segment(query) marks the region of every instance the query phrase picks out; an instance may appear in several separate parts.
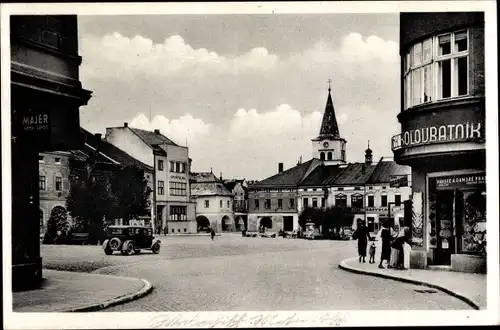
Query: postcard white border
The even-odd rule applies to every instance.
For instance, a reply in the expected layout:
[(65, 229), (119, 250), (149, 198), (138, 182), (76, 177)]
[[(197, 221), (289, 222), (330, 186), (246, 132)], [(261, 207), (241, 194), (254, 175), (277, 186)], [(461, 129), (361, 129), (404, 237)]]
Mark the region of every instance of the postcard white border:
[[(9, 27), (8, 17), (13, 14), (76, 14), (80, 15), (199, 14), (263, 14), (364, 13), (393, 13), (414, 11), (429, 12), (454, 11), (485, 11), (486, 59), (485, 67), (486, 77), (487, 160), (488, 218), (487, 230), (489, 234), (487, 267), (488, 307), (483, 311), (357, 311), (321, 312), (296, 311), (286, 312), (229, 312), (143, 313), (83, 313), (66, 314), (56, 313), (12, 313), (11, 273), (10, 216), (11, 194), (10, 163), (10, 111), (1, 111), (2, 133), (2, 186), (3, 234), (4, 324), (6, 328), (15, 329), (64, 328), (69, 329), (92, 328), (197, 327), (273, 327), (338, 326), (445, 325), (466, 325), (499, 324), (499, 241), (492, 236), (499, 233), (498, 188), (498, 101), (496, 9), (495, 1), (406, 1), (396, 2), (372, 1), (353, 2), (269, 2), (257, 3), (161, 3), (73, 4), (59, 3), (1, 4), (1, 52), (2, 56), (1, 91), (2, 109), (10, 109), (10, 70), (4, 70), (10, 66)], [(262, 318), (267, 315), (276, 317)], [(241, 321), (235, 322), (239, 316)]]

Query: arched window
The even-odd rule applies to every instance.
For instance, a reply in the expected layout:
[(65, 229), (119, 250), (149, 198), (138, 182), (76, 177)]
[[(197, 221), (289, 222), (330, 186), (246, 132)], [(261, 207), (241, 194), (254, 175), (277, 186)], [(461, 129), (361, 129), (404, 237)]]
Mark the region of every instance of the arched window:
[(328, 152), (327, 154), (327, 158), (328, 160), (332, 160), (332, 152)]
[(321, 160), (325, 160), (325, 153), (323, 152), (320, 153), (320, 158)]

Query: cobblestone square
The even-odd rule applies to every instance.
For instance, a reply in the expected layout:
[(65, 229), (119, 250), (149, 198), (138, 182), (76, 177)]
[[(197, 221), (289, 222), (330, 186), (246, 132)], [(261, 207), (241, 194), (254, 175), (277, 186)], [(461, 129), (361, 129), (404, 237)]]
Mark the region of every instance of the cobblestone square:
[(104, 268), (96, 269), (95, 273), (143, 278), (151, 282), (154, 287), (153, 293), (138, 300), (103, 310), (110, 312), (133, 311), (234, 311), (251, 310), (255, 311), (278, 310), (421, 310), (470, 309), (467, 304), (438, 290), (422, 291), (422, 287), (379, 278), (349, 273), (338, 268), (339, 262), (356, 254), (355, 241), (309, 240), (273, 238), (246, 238), (235, 235), (218, 236), (213, 243), (208, 236), (189, 237), (185, 236), (162, 237), (162, 251), (157, 255), (146, 253), (130, 257), (119, 255), (106, 256), (99, 246), (42, 246), (45, 267), (57, 269), (63, 266), (74, 270), (85, 261)]

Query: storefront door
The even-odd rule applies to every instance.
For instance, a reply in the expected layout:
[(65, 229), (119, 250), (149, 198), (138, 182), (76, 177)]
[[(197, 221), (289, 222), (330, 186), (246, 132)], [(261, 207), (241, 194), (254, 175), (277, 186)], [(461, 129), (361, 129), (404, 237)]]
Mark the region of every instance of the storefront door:
[(431, 226), (430, 241), (431, 246), (434, 250), (434, 265), (451, 265), (451, 255), (457, 253), (477, 254), (484, 253), (486, 225), (486, 198), (484, 180), (484, 174), (480, 175), (471, 175), (437, 178), (430, 181), (430, 195), (429, 206)]

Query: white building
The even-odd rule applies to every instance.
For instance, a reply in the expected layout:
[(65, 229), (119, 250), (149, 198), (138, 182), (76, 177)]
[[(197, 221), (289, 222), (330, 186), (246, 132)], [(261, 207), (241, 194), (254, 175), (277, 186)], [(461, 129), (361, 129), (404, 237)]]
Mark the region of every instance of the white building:
[(153, 132), (130, 127), (125, 122), (123, 127), (106, 128), (106, 141), (125, 151), (133, 157), (154, 168), (153, 177), (153, 198), (155, 207), (153, 208), (154, 228), (156, 232), (166, 231), (171, 234), (184, 233), (196, 233), (197, 229), (195, 217), (195, 203), (190, 200), (190, 186), (189, 175), (190, 161), (188, 153), (188, 148), (177, 144), (156, 130)]

